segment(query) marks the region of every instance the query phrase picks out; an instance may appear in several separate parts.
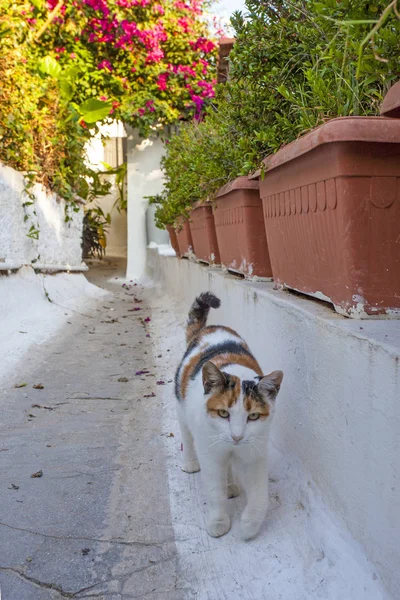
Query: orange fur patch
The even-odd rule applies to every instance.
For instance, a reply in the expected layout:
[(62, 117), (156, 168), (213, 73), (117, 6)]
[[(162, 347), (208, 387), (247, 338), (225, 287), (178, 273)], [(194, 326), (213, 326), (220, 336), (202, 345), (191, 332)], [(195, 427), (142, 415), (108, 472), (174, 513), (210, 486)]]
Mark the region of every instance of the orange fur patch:
[(185, 398), (186, 393), (189, 383), (190, 376), (195, 367), (201, 358), (203, 353), (199, 353), (192, 357), (192, 358), (185, 366), (182, 371), (180, 382), (180, 392), (183, 399)]
[(208, 399), (207, 404), (207, 411), (213, 416), (218, 416), (218, 410), (226, 410), (236, 403), (240, 396), (241, 387), (240, 386), (240, 380), (238, 377), (230, 375), (230, 381), (234, 383), (234, 385), (214, 394)]

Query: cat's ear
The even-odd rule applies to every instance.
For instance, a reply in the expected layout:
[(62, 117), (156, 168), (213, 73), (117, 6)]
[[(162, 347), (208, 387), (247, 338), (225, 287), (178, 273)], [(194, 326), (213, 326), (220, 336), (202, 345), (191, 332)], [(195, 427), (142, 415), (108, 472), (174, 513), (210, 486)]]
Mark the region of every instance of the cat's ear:
[(274, 400), (278, 394), (283, 378), (283, 372), (279, 370), (273, 372), (268, 375), (262, 377), (257, 385), (257, 388), (261, 395), (266, 399)]
[(209, 361), (203, 366), (202, 373), (204, 392), (207, 394), (214, 390), (222, 389), (226, 385), (226, 380), (224, 375), (213, 363)]

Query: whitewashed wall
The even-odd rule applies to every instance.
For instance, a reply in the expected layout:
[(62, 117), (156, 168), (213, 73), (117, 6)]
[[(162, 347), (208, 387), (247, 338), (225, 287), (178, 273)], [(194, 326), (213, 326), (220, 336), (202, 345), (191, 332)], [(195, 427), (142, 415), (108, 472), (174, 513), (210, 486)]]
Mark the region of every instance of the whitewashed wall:
[[(156, 230), (152, 217), (152, 207), (147, 214), (148, 202), (144, 197), (161, 193), (163, 185), (163, 177), (160, 164), (163, 153), (162, 139), (156, 136), (148, 139), (141, 139), (136, 131), (128, 128), (128, 171), (127, 175), (128, 197), (128, 254), (127, 277), (131, 279), (138, 279), (144, 275), (146, 264), (146, 251), (147, 243), (151, 241), (158, 243), (168, 243), (169, 237), (166, 231)], [(151, 240), (147, 237), (147, 231)]]
[[(94, 169), (104, 171), (104, 162), (114, 168), (121, 165), (126, 159), (124, 148), (124, 143), (126, 136), (125, 126), (120, 122), (116, 121), (108, 125), (102, 125), (100, 128), (100, 134), (89, 142), (86, 149), (87, 153), (87, 165)], [(92, 204), (100, 206), (105, 214), (111, 213), (111, 223), (106, 235), (107, 243), (106, 252), (108, 256), (112, 256), (127, 257), (127, 215), (126, 211), (119, 212), (115, 207), (115, 203), (119, 196), (118, 190), (115, 184), (115, 176), (109, 176), (109, 180), (112, 185), (110, 194), (96, 199)], [(108, 138), (103, 141), (101, 135)]]
[[(362, 546), (393, 598), (399, 598), (400, 572), (400, 320), (357, 321), (339, 316), (327, 305), (283, 291), (274, 290), (273, 283), (256, 283), (243, 281), (218, 269), (210, 269), (192, 262), (158, 255), (155, 249), (149, 252), (150, 275), (171, 295), (184, 304), (186, 311), (197, 294), (207, 290), (213, 290), (221, 300), (221, 309), (210, 312), (210, 322), (231, 326), (244, 336), (265, 372), (281, 368), (285, 374), (274, 425), (274, 441), (283, 453), (296, 454), (319, 489), (324, 500)], [(362, 600), (347, 595), (343, 600)]]
[[(18, 268), (23, 265), (32, 265), (36, 268), (41, 268), (59, 270), (81, 270), (86, 268), (82, 262), (82, 251), (81, 247), (83, 212), (83, 206), (79, 205), (79, 212), (73, 212), (69, 205), (46, 190), (43, 186), (36, 184), (30, 191), (34, 194), (35, 198), (32, 205), (23, 207), (25, 203), (31, 201), (24, 191), (24, 179), (21, 173), (0, 163), (0, 270)], [(31, 226), (38, 230), (38, 240), (27, 236)], [(71, 221), (65, 222), (66, 214), (70, 217)]]

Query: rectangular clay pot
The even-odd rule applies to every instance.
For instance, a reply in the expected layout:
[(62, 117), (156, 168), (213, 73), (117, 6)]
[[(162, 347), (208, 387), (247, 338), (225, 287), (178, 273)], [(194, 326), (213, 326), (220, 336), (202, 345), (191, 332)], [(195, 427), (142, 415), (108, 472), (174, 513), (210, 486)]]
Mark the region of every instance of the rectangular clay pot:
[(169, 234), (170, 238), (171, 245), (175, 252), (177, 256), (180, 256), (179, 246), (176, 232), (174, 228), (170, 225), (167, 225), (166, 228)]
[(192, 210), (190, 218), (190, 227), (193, 243), (193, 250), (197, 259), (208, 264), (220, 264), (220, 258), (212, 208), (210, 204), (200, 204)]
[(239, 177), (221, 188), (218, 192), (214, 209), (214, 216), (218, 242), (222, 264), (229, 270), (241, 273), (246, 276), (256, 276), (266, 278), (272, 278), (272, 273), (263, 219), (262, 204), (259, 193), (258, 181), (251, 181), (246, 177)]
[(177, 225), (175, 229), (179, 251), (180, 257), (187, 257), (193, 250), (193, 245), (191, 233), (189, 224), (188, 220), (180, 216), (177, 221)]
[(265, 159), (266, 174), (260, 185), (265, 223), (274, 279), (285, 286), (332, 302), (339, 313), (352, 317), (363, 317), (380, 315), (400, 316), (400, 120), (379, 117), (345, 117), (332, 120), (278, 151), (275, 155)]

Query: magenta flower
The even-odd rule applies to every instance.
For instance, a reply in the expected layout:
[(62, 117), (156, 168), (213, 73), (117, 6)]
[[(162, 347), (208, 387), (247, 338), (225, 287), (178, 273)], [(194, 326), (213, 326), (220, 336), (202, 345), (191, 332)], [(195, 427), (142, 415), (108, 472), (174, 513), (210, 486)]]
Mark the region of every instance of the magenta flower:
[(111, 72), (113, 69), (112, 65), (111, 64), (108, 60), (102, 60), (98, 65), (98, 69), (101, 70), (107, 70)]
[(156, 83), (159, 89), (162, 91), (166, 90), (167, 88), (168, 73), (163, 73), (159, 75)]
[(149, 53), (148, 54), (146, 58), (146, 63), (156, 63), (161, 61), (164, 56), (164, 52), (160, 49), (158, 48)]

